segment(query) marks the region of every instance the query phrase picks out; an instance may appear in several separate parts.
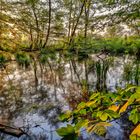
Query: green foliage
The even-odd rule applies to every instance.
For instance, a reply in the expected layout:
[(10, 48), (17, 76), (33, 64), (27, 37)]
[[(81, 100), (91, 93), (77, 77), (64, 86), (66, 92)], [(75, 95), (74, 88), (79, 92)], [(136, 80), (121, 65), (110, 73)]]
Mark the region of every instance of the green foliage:
[(27, 0), (25, 1), (29, 4), (35, 4), (40, 1), (38, 0)]
[(59, 118), (61, 121), (67, 121), (71, 116), (71, 111), (67, 111), (67, 112), (60, 115)]
[[(125, 38), (120, 37), (120, 38), (115, 37), (111, 38), (106, 38), (98, 37), (92, 38), (94, 37), (89, 36), (85, 39), (82, 35), (78, 35), (80, 36), (75, 37), (73, 42), (70, 46), (60, 41), (55, 44), (51, 45), (47, 48), (38, 49), (37, 54), (39, 53), (38, 60), (43, 64), (47, 63), (49, 59), (50, 61), (57, 60), (57, 58), (58, 54), (66, 60), (77, 60), (78, 62), (82, 62), (87, 61), (89, 65), (88, 72), (94, 71), (92, 70), (96, 67), (97, 76), (102, 75), (101, 78), (106, 77), (106, 73), (113, 60), (112, 58), (106, 59), (105, 58), (104, 62), (99, 62), (99, 61), (96, 63), (90, 60), (91, 56), (94, 53), (103, 53), (112, 55), (116, 55), (127, 54), (140, 56), (138, 54), (140, 47), (140, 39), (136, 36), (132, 36)], [(17, 49), (9, 50), (5, 50), (11, 53), (12, 51), (17, 54), (15, 55), (18, 63), (23, 65), (23, 64), (28, 66), (30, 60), (29, 59), (30, 49), (26, 44), (28, 43), (21, 43), (20, 47), (19, 48), (19, 52), (15, 52), (17, 51)], [(135, 68), (135, 73), (133, 70), (133, 77), (135, 77), (135, 82), (136, 80), (138, 84), (139, 70), (139, 66), (138, 64)], [(131, 66), (127, 65), (125, 69), (128, 70), (126, 71), (131, 70)], [(126, 76), (129, 81), (131, 76), (132, 72), (129, 76)], [(40, 46), (34, 49), (41, 48)], [(37, 47), (39, 45), (33, 44)]]
[(111, 57), (106, 59), (105, 59), (101, 61), (97, 61), (95, 64), (95, 70), (97, 77), (97, 82), (96, 87), (98, 91), (106, 90), (106, 83), (107, 73), (110, 67), (113, 63), (113, 58)]
[(56, 60), (57, 56), (56, 58), (56, 53), (54, 49), (49, 49), (43, 48), (45, 49), (41, 49), (39, 56), (39, 59), (42, 64), (44, 64), (48, 62), (48, 60)]
[(106, 132), (106, 130), (105, 126), (100, 126), (96, 125), (92, 131), (97, 134), (101, 136), (105, 136)]
[(106, 0), (106, 2), (110, 5), (115, 4), (115, 0)]
[(75, 132), (74, 127), (68, 124), (67, 127), (63, 127), (59, 129), (57, 129), (57, 132), (62, 138), (63, 136), (62, 140), (72, 140), (70, 139), (74, 140), (78, 140), (77, 135)]
[(102, 52), (108, 53), (113, 55), (128, 54), (135, 55), (137, 52), (139, 48), (140, 44), (140, 39), (136, 36), (132, 36), (125, 38), (119, 37), (101, 38), (103, 37), (97, 38), (91, 38), (89, 35), (88, 37), (85, 41), (85, 38), (82, 36), (77, 36), (79, 37), (75, 37), (74, 40), (73, 44), (70, 46), (69, 51), (70, 52), (81, 55), (82, 58), (82, 54), (84, 57), (88, 57), (85, 55), (89, 54)]
[(123, 77), (128, 83), (132, 81), (132, 79), (133, 71), (132, 73), (133, 65), (132, 63), (127, 63), (129, 64), (125, 64), (124, 67), (124, 72)]
[(99, 117), (102, 121), (106, 121), (108, 118), (108, 114), (106, 112), (100, 111), (97, 113), (97, 117)]
[(11, 59), (11, 54), (7, 52), (3, 52), (2, 54), (0, 51), (0, 68), (5, 68), (6, 67), (6, 63), (10, 61)]
[(129, 119), (130, 120), (135, 124), (137, 124), (140, 120), (140, 113), (139, 113), (137, 108), (135, 109), (133, 109), (130, 114)]
[(120, 118), (122, 114), (127, 113), (129, 107), (131, 106), (130, 114), (128, 119), (134, 123), (134, 125), (138, 123), (140, 119), (139, 106), (140, 108), (140, 87), (133, 86), (127, 85), (129, 86), (125, 89), (118, 90), (116, 93), (100, 93), (100, 92), (92, 94), (87, 102), (82, 102), (77, 105), (77, 108), (72, 111), (68, 111), (65, 116), (63, 113), (63, 118), (62, 116), (60, 117), (67, 121), (73, 120), (71, 121), (74, 123), (73, 130), (72, 128), (74, 134), (74, 132), (79, 134), (81, 129), (81, 128), (85, 127), (88, 132), (93, 132), (99, 135), (100, 135), (104, 136), (106, 132), (106, 127), (110, 126), (112, 125), (108, 122), (115, 120), (114, 119)]
[(17, 54), (16, 52), (15, 58), (16, 56), (16, 60), (20, 66), (27, 68), (31, 63), (31, 57), (27, 54), (23, 52), (18, 52)]
[(124, 67), (124, 71), (123, 75), (124, 81), (125, 79), (127, 83), (132, 84), (139, 85), (140, 75), (140, 64), (138, 59), (137, 61), (133, 61), (125, 64)]
[(6, 59), (4, 55), (2, 54), (0, 54), (0, 65), (4, 63), (5, 63)]

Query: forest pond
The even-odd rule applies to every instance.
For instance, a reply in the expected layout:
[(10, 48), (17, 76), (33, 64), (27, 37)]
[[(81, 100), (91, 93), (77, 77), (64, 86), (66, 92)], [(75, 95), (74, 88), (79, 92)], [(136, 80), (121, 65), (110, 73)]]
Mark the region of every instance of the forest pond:
[[(63, 58), (55, 59), (48, 59), (47, 63), (43, 65), (38, 61), (37, 61), (29, 66), (28, 67), (19, 65), (14, 61), (6, 63), (6, 68), (0, 68), (0, 121), (8, 125), (13, 127), (20, 128), (25, 131), (29, 135), (23, 135), (19, 138), (9, 135), (0, 132), (0, 138), (6, 140), (58, 140), (62, 139), (57, 134), (55, 130), (60, 127), (67, 125), (59, 121), (59, 116), (63, 111), (74, 108), (76, 104), (80, 101), (81, 91), (81, 86), (83, 83), (87, 83), (90, 90), (96, 91), (97, 90), (104, 90), (108, 92), (110, 91), (114, 92), (117, 88), (121, 87), (123, 88), (127, 84), (139, 84), (139, 77), (137, 77), (136, 72), (139, 67), (139, 62), (132, 57), (126, 55), (117, 57), (111, 57), (104, 55), (100, 56), (93, 54), (89, 58), (80, 61), (72, 59), (64, 60)], [(117, 120), (111, 123), (114, 124), (110, 127), (109, 127), (105, 138), (98, 136), (94, 134), (89, 135), (83, 129), (80, 138), (78, 139), (83, 140), (93, 140), (91, 139), (100, 140), (108, 139), (113, 140), (127, 140), (127, 133), (126, 131), (130, 124), (127, 121), (123, 123), (123, 120)], [(56, 57), (60, 57), (59, 55)]]

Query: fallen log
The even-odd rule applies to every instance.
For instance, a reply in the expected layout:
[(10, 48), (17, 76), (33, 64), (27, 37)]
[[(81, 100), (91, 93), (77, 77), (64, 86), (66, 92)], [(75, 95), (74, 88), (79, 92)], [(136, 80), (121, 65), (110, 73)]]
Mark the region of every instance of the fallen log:
[(3, 133), (11, 135), (16, 137), (20, 137), (21, 135), (26, 134), (22, 129), (9, 126), (4, 124), (0, 124), (0, 132), (4, 132)]

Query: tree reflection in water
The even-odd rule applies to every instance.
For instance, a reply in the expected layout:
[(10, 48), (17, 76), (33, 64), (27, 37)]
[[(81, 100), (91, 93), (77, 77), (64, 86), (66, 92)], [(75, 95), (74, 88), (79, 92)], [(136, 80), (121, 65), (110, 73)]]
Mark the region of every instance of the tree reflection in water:
[[(4, 119), (0, 120), (0, 122), (4, 122), (5, 118), (5, 123), (12, 126), (20, 127), (26, 131), (29, 136), (22, 136), (19, 140), (26, 140), (30, 139), (37, 140), (51, 140), (59, 138), (56, 134), (54, 130), (62, 125), (59, 121), (58, 117), (61, 112), (67, 109), (72, 109), (76, 107), (78, 103), (87, 99), (91, 90), (114, 90), (116, 86), (121, 86), (128, 83), (123, 78), (123, 70), (124, 62), (123, 58), (116, 58), (110, 65), (110, 61), (99, 61), (99, 58), (93, 58), (91, 56), (85, 60), (76, 61), (75, 59), (71, 60), (66, 60), (62, 57), (57, 60), (52, 60), (43, 65), (38, 61), (35, 63), (33, 63), (26, 69), (20, 67), (14, 62), (8, 64), (6, 68), (0, 70), (0, 117)], [(2, 133), (0, 135), (0, 139), (16, 140), (16, 138), (8, 136)]]

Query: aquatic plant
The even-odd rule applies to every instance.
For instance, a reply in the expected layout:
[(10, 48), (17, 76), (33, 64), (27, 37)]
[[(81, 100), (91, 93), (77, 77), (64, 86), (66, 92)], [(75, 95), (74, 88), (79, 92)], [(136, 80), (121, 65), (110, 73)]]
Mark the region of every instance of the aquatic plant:
[(22, 52), (17, 52), (15, 55), (16, 60), (19, 65), (23, 67), (28, 68), (29, 65), (31, 64), (32, 60), (30, 56), (26, 53)]
[(132, 85), (133, 75), (133, 71), (134, 63), (128, 63), (124, 64), (124, 70), (123, 75), (124, 81), (125, 79), (127, 83), (131, 83)]
[(39, 54), (39, 61), (43, 64), (47, 63), (49, 60), (56, 60), (57, 56), (56, 58), (56, 51), (54, 49), (50, 49), (46, 48), (48, 49), (44, 48), (42, 49), (41, 50)]
[(110, 58), (106, 58), (106, 59), (102, 61), (100, 60), (95, 63), (95, 69), (97, 77), (96, 88), (98, 91), (106, 90), (106, 85), (107, 73), (110, 67), (113, 63), (113, 59), (111, 56)]
[(136, 64), (136, 65), (134, 69), (134, 80), (136, 85), (139, 85), (140, 81), (140, 63), (137, 59)]
[(11, 60), (11, 56), (10, 53), (4, 52), (6, 53), (1, 53), (0, 51), (0, 68), (5, 68), (6, 66), (6, 62), (9, 62)]
[(127, 63), (124, 65), (124, 70), (123, 77), (126, 82), (127, 83), (132, 84), (139, 85), (140, 77), (140, 68), (139, 64), (140, 66), (139, 60), (134, 60), (133, 62)]
[(2, 54), (0, 54), (0, 64), (1, 66), (4, 62), (5, 64), (6, 59), (4, 55)]

